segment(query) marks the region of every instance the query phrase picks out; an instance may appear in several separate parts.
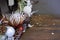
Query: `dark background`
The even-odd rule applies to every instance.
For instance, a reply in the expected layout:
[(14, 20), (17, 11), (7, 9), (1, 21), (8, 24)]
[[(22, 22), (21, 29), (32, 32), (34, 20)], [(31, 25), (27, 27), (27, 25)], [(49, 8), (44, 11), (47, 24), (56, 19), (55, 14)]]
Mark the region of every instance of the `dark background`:
[[(34, 11), (35, 10), (39, 10), (40, 11), (36, 14), (51, 14), (57, 16), (55, 17), (60, 17), (60, 0), (33, 0), (35, 1), (39, 1), (39, 3), (33, 6)], [(6, 0), (0, 0), (0, 6), (3, 13), (4, 13), (8, 10), (6, 2)]]

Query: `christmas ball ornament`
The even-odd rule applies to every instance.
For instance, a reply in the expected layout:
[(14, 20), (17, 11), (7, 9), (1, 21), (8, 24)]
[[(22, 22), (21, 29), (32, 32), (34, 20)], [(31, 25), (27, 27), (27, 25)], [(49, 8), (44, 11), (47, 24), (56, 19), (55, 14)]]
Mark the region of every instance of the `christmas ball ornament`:
[(9, 26), (4, 26), (7, 27), (7, 32), (6, 30), (5, 35), (9, 37), (13, 37), (13, 36), (15, 33), (15, 29), (13, 27)]
[(22, 25), (19, 29), (20, 30), (22, 31), (23, 29)]

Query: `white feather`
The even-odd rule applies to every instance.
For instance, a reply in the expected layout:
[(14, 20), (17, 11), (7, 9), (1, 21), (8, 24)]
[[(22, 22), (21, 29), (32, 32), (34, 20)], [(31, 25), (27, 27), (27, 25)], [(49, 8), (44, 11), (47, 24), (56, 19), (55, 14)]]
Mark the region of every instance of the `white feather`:
[(29, 18), (31, 15), (32, 9), (32, 5), (30, 1), (31, 0), (26, 0), (27, 2), (27, 6), (24, 7), (23, 12), (27, 14), (28, 14)]
[(28, 6), (25, 6), (23, 10), (24, 13), (28, 14), (29, 18), (30, 17), (32, 9)]
[(18, 12), (16, 12), (10, 16), (10, 21), (13, 25), (15, 21), (16, 25), (19, 24), (20, 20), (20, 13)]

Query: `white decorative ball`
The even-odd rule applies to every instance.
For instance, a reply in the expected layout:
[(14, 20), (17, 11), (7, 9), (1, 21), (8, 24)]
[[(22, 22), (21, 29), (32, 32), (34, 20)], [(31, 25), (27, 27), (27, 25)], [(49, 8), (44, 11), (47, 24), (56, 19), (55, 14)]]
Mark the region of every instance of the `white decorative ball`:
[(5, 34), (6, 36), (11, 37), (15, 34), (15, 29), (13, 27), (9, 26), (4, 26), (7, 27), (7, 30)]

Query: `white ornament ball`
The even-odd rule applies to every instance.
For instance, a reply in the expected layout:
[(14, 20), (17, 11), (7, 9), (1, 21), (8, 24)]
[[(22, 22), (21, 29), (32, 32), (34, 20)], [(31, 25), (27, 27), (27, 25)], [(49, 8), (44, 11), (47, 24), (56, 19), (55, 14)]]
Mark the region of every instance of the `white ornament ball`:
[(13, 27), (9, 26), (4, 26), (7, 27), (7, 30), (5, 34), (6, 36), (11, 37), (15, 34), (15, 29)]

